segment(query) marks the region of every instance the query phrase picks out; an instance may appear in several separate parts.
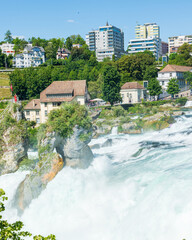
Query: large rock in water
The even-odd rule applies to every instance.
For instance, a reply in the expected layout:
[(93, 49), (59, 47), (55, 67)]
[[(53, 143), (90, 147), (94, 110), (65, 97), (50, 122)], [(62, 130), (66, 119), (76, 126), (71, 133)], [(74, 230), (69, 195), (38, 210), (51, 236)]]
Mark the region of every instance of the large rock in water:
[(45, 189), (48, 182), (52, 180), (63, 167), (64, 165), (63, 159), (56, 153), (53, 153), (49, 154), (45, 154), (41, 160), (39, 162), (33, 171), (29, 174), (28, 174), (24, 180), (19, 186), (16, 193), (14, 205), (21, 212), (30, 204), (33, 199), (38, 197), (40, 195), (41, 191)]
[(93, 154), (88, 144), (91, 140), (91, 136), (90, 132), (83, 129), (82, 128), (74, 127), (73, 132), (73, 134), (66, 138), (64, 138), (54, 132), (50, 132), (46, 134), (46, 136), (40, 141), (39, 146), (39, 158), (40, 158), (45, 154), (53, 152), (55, 148), (57, 152), (58, 153), (62, 156), (64, 163), (66, 166), (70, 166), (76, 168), (86, 168), (89, 166), (93, 159)]
[(19, 186), (16, 192), (15, 200), (14, 204), (21, 213), (30, 204), (32, 199), (36, 198), (40, 195), (41, 191), (45, 189), (48, 182), (52, 180), (61, 169), (65, 166), (69, 166), (77, 168), (85, 168), (89, 166), (93, 159), (93, 155), (92, 152), (87, 144), (91, 141), (91, 136), (90, 131), (82, 129), (83, 128), (74, 127), (72, 135), (66, 138), (64, 138), (54, 132), (50, 132), (46, 133), (44, 137), (40, 140), (39, 145), (39, 158), (40, 160), (36, 167), (24, 180)]
[(17, 126), (9, 128), (3, 133), (3, 135), (0, 140), (2, 148), (2, 154), (0, 154), (0, 175), (10, 173), (17, 171), (19, 164), (25, 156), (26, 158), (27, 156), (28, 144), (26, 139), (23, 136), (23, 130), (21, 129)]

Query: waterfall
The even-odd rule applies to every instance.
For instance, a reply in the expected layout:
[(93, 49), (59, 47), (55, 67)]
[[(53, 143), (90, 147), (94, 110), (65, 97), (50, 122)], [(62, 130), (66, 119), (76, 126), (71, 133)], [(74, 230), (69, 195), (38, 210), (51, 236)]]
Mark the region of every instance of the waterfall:
[(113, 127), (111, 131), (111, 135), (117, 135), (118, 133), (118, 127), (116, 126), (114, 127)]
[[(17, 211), (10, 207), (16, 188), (23, 179), (27, 172), (18, 172), (5, 175), (0, 177), (0, 186), (3, 187), (9, 198), (4, 215), (9, 221), (21, 220), (25, 223), (25, 228), (35, 234), (41, 234), (45, 236), (51, 233), (56, 235), (58, 240), (68, 239), (73, 240), (96, 240), (100, 239), (107, 240), (170, 240), (191, 239), (192, 235), (192, 158), (192, 117), (181, 116), (171, 127), (160, 131), (145, 133), (141, 135), (129, 135), (121, 134), (113, 136), (112, 146), (97, 149), (93, 149), (95, 158), (91, 166), (86, 169), (74, 169), (66, 167), (48, 184), (46, 188), (37, 199), (34, 199), (21, 217), (17, 216)], [(97, 139), (93, 139), (90, 145), (104, 142), (112, 136), (110, 134)], [(113, 128), (112, 134), (117, 133), (117, 128)]]
[(184, 107), (189, 108), (187, 107), (192, 107), (192, 101), (190, 101), (188, 100), (185, 105)]

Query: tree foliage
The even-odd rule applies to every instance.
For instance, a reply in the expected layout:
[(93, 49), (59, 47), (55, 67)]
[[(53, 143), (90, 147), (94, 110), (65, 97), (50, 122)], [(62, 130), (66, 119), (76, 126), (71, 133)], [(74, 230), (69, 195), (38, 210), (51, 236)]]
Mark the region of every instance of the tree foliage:
[(168, 85), (167, 92), (172, 95), (173, 98), (174, 96), (174, 94), (178, 94), (180, 90), (179, 87), (178, 80), (175, 78), (173, 78), (169, 80)]
[(167, 63), (171, 64), (187, 66), (192, 66), (192, 45), (188, 44), (189, 43), (184, 43), (183, 45), (179, 47), (177, 53), (174, 53), (170, 54), (169, 58), (169, 62)]
[(103, 74), (103, 86), (102, 90), (103, 94), (103, 99), (106, 101), (110, 102), (111, 106), (112, 105), (116, 102), (120, 101), (121, 100), (120, 93), (120, 75), (115, 67), (107, 65), (104, 67)]
[[(0, 214), (0, 238), (2, 240), (7, 240), (11, 239), (16, 240), (23, 240), (26, 236), (28, 240), (28, 236), (29, 237), (33, 235), (31, 233), (27, 231), (23, 231), (22, 229), (24, 225), (21, 221), (17, 221), (13, 223), (8, 223), (8, 221), (3, 219), (3, 216)], [(8, 199), (5, 195), (5, 193), (2, 188), (1, 190), (0, 188), (0, 213), (5, 211), (5, 208), (4, 201)], [(40, 235), (36, 236), (33, 237), (34, 240), (54, 240), (56, 239), (54, 235), (53, 236), (52, 234), (47, 237), (44, 237)]]
[(13, 40), (12, 35), (10, 30), (9, 30), (5, 33), (5, 37), (4, 40), (9, 43), (12, 43)]
[(158, 80), (155, 78), (153, 78), (149, 80), (148, 84), (148, 88), (147, 88), (149, 91), (150, 96), (158, 96), (162, 93), (162, 89), (160, 85)]

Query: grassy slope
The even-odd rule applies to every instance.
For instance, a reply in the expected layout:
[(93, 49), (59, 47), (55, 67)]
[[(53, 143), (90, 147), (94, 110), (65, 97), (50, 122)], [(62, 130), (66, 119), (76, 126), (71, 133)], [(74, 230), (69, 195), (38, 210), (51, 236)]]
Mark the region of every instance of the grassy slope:
[[(9, 87), (9, 74), (7, 73), (0, 73), (0, 86), (5, 86)], [(0, 101), (3, 97), (3, 99), (10, 98), (11, 98), (11, 92), (9, 88), (0, 88)]]

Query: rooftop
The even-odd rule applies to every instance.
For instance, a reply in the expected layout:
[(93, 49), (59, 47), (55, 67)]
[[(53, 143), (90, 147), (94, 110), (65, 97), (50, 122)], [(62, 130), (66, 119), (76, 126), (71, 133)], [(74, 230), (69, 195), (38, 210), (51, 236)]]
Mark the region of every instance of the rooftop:
[(34, 99), (30, 101), (24, 108), (26, 110), (40, 110), (40, 99)]
[(189, 66), (185, 66), (173, 65), (167, 64), (169, 65), (165, 66), (165, 68), (164, 68), (160, 71), (161, 73), (168, 72), (184, 72), (191, 71), (192, 69), (192, 65), (191, 67)]
[[(43, 91), (41, 92), (40, 97), (40, 102), (59, 102), (72, 101), (75, 96), (83, 96), (85, 95), (86, 87), (86, 80), (73, 80), (69, 81), (55, 81), (50, 85)], [(65, 94), (72, 94), (72, 96), (60, 97), (53, 97), (49, 98), (46, 96), (50, 94), (54, 95)]]
[(144, 87), (137, 82), (127, 82), (120, 88), (123, 89), (144, 89)]

